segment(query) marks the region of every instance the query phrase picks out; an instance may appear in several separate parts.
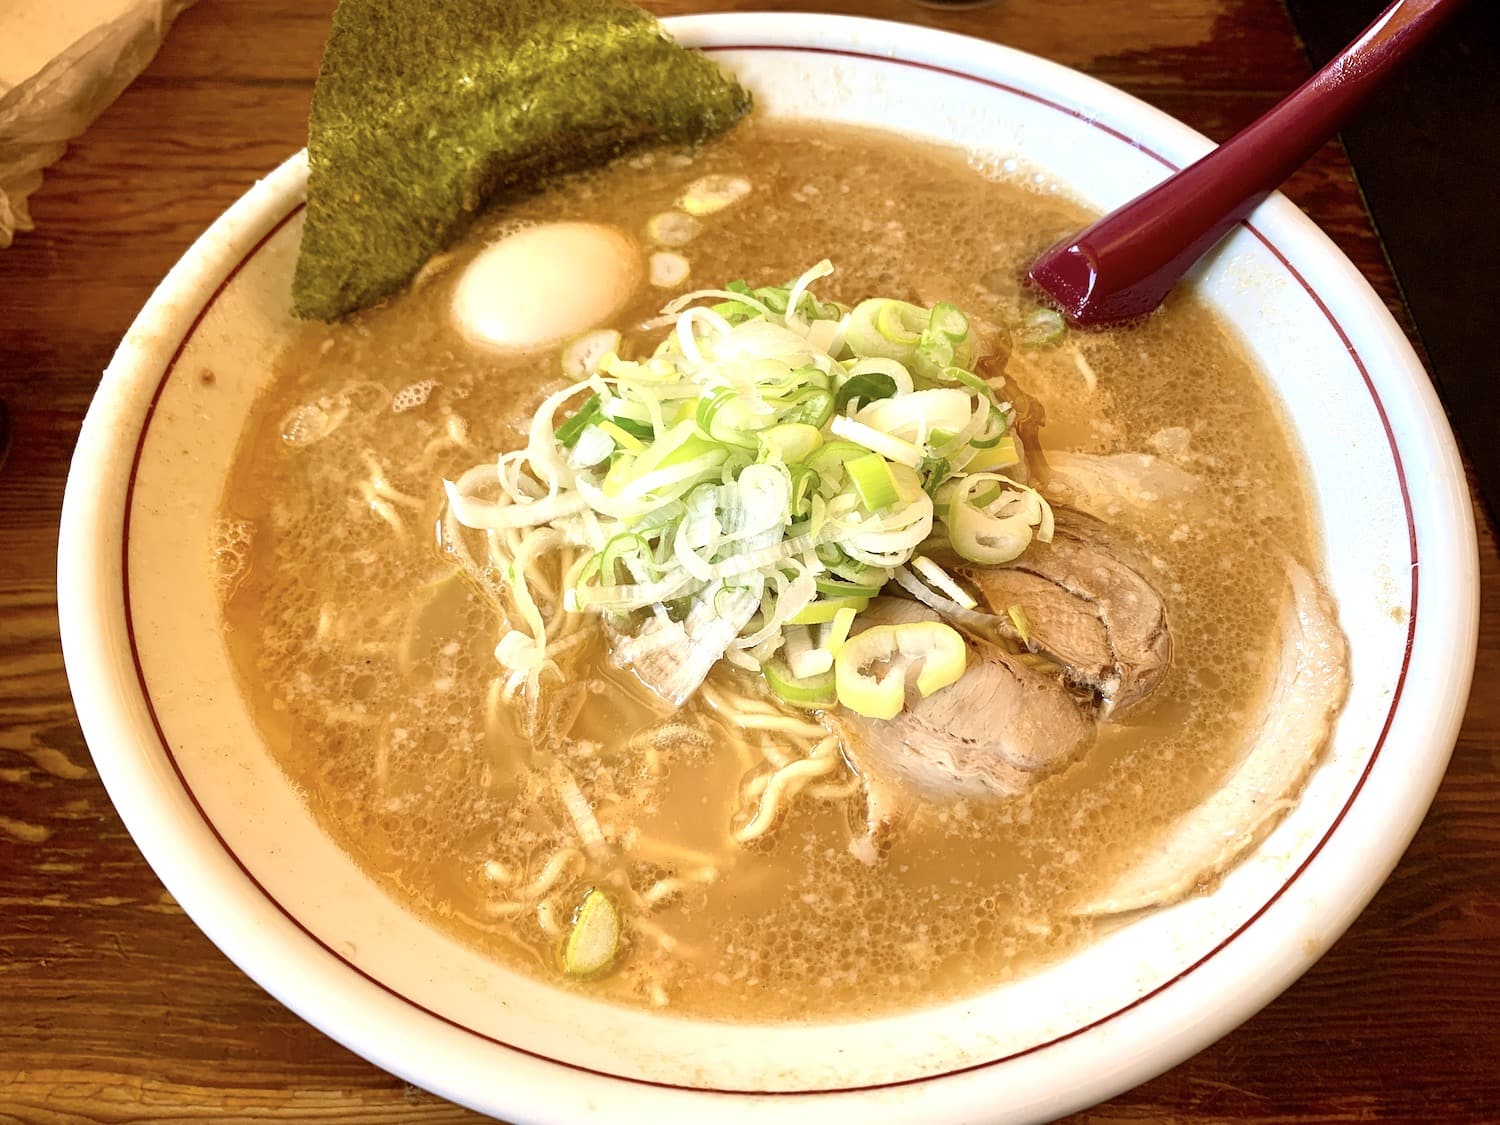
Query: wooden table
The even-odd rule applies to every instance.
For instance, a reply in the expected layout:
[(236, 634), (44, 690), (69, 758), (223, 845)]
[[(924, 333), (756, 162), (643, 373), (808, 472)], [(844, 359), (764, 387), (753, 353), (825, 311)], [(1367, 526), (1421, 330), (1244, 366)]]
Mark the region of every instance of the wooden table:
[[(82, 415), (115, 344), (158, 280), (212, 219), (263, 173), (303, 143), (306, 112), (331, 0), (203, 0), (181, 18), (156, 62), (50, 173), (33, 206), (39, 228), (0, 253), (0, 395), (14, 416), (15, 444), (0, 474), (0, 1122), (105, 1122), (220, 1119), (301, 1122), (457, 1122), (475, 1118), (366, 1064), (280, 1007), (227, 961), (168, 897), (127, 836), (93, 770), (71, 706), (57, 637), (54, 549), (65, 474)], [(1487, 608), (1481, 630), (1477, 686), (1447, 779), (1410, 852), (1371, 906), (1320, 964), (1258, 1016), (1187, 1063), (1077, 1120), (1500, 1121), (1500, 692), (1500, 569), (1493, 533), (1480, 528)], [(1128, 4), (1086, 0), (1003, 0), (988, 8), (943, 11), (899, 0), (825, 0), (819, 4), (656, 0), (660, 14), (721, 7), (817, 8), (919, 22), (995, 39), (1079, 68), (1128, 90), (1221, 140), (1302, 79), (1308, 66), (1279, 0), (1164, 0)], [(1332, 145), (1290, 184), (1289, 193), (1338, 242), (1405, 322), (1397, 290), (1342, 152)]]

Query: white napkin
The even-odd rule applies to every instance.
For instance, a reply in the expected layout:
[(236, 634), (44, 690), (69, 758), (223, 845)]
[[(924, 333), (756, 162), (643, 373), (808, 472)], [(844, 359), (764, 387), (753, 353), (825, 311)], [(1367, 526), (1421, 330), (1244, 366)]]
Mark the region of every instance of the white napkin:
[(10, 245), (15, 231), (33, 229), (25, 200), (41, 184), (42, 170), (61, 156), (69, 140), (79, 135), (151, 61), (176, 16), (194, 0), (0, 0), (0, 248)]

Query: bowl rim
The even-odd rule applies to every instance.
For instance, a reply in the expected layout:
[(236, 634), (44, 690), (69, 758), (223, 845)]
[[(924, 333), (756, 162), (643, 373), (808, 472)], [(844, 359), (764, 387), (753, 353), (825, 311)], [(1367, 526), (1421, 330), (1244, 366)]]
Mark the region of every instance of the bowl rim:
[[(1409, 663), (1417, 628), (1417, 530), (1403, 460), (1390, 419), (1354, 343), (1321, 294), (1255, 224), (1262, 223), (1327, 259), (1337, 281), (1349, 285), (1339, 298), (1362, 307), (1361, 333), (1398, 358), (1424, 411), (1449, 510), (1456, 537), (1448, 614), (1456, 637), (1459, 672), (1440, 692), (1428, 769), (1411, 790), (1383, 854), (1360, 872), (1346, 873), (1318, 949), (1285, 950), (1271, 943), (1229, 979), (1240, 987), (1234, 999), (1170, 1043), (1144, 1056), (1117, 1045), (1105, 1080), (1085, 1082), (1049, 1103), (1048, 1114), (1076, 1107), (1164, 1071), (1254, 1013), (1320, 956), (1377, 890), (1421, 820), (1443, 771), (1462, 712), (1477, 639), (1477, 553), (1466, 491), (1459, 497), (1453, 479), (1463, 480), (1454, 442), (1416, 355), (1385, 308), (1356, 270), (1290, 202), (1277, 195), (1246, 225), (1303, 285), (1350, 350), (1376, 402), (1401, 482), (1414, 561), (1406, 656)], [(1051, 106), (1133, 145), (1169, 168), (1178, 166), (1158, 148), (1189, 159), (1210, 147), (1202, 136), (1130, 96), (1078, 73), (1023, 53), (945, 32), (892, 22), (824, 15), (741, 13), (668, 19), (665, 23), (680, 40), (708, 51), (761, 49), (865, 57), (985, 83)], [(128, 530), (88, 494), (87, 442), (104, 423), (107, 395), (103, 387), (90, 411), (69, 478), (59, 550), (58, 584), (64, 648), (74, 698), (91, 747), (108, 747), (107, 733), (117, 725), (82, 686), (94, 684), (90, 608), (120, 597), (124, 575), (98, 575), (90, 562), (101, 540)], [(346, 1019), (308, 1012), (284, 983), (275, 988), (277, 958), (204, 916), (211, 907), (195, 890), (192, 856), (174, 855), (168, 842), (155, 836), (150, 794), (120, 775), (114, 754), (95, 751), (101, 777), (141, 849), (193, 918), (237, 964), (302, 1017), (389, 1070), (431, 1086), (431, 1080), (392, 1050), (374, 1050), (351, 1031)], [(204, 292), (198, 275), (215, 268), (213, 233), (232, 218), (284, 210), (300, 153), (260, 186), (237, 201), (173, 269), (135, 323), (168, 302), (198, 303)], [(1073, 1039), (1149, 1002), (1215, 957), (1261, 918), (1321, 852), (1360, 792), (1380, 750), (1377, 745), (1353, 794), (1318, 845), (1272, 899), (1197, 963), (1116, 1013), (1022, 1053), (1031, 1054)], [(1015, 1054), (940, 1073), (867, 1086), (831, 1090), (721, 1091), (784, 1112), (789, 1099), (820, 1105), (824, 1099), (930, 1084), (997, 1068)], [(1070, 105), (962, 69), (962, 60), (977, 51), (1050, 75), (1078, 95)], [(541, 1062), (545, 1072), (562, 1066), (571, 1081), (603, 1082), (606, 1092), (621, 1083), (702, 1097), (719, 1096), (712, 1088), (673, 1084), (599, 1071), (502, 1043), (503, 1047)], [(1153, 125), (1149, 144), (1094, 117), (1081, 106), (1130, 106)], [(106, 375), (106, 383), (140, 377), (149, 360), (131, 328)], [(178, 345), (179, 355), (216, 296), (258, 249), (301, 208), (295, 205), (249, 249), (192, 317)], [(953, 67), (899, 57), (907, 43), (954, 58)], [(285, 918), (326, 951), (326, 947), (283, 908)], [(395, 992), (346, 961), (346, 967), (394, 996)], [(402, 996), (400, 1001), (446, 1023), (454, 1023)], [(480, 1110), (463, 1091), (438, 1091)], [(1385, 727), (1389, 730), (1402, 696), (1399, 685)], [(528, 1107), (545, 1119), (545, 1094)], [(808, 45), (813, 38), (834, 40), (837, 45)], [(218, 833), (200, 806), (199, 812), (211, 833)], [(259, 890), (252, 874), (240, 864), (241, 873)], [(985, 1105), (971, 1093), (962, 1104)], [(180, 769), (176, 780), (192, 796)]]

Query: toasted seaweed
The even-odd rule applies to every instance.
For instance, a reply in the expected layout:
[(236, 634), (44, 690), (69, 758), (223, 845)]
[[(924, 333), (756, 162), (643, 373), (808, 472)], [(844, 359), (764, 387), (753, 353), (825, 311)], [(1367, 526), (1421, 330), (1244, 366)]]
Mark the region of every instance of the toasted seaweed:
[(487, 202), (533, 193), (555, 176), (598, 166), (645, 144), (695, 144), (730, 127), (750, 109), (750, 95), (706, 58), (676, 46), (651, 15), (621, 0), (340, 0), (315, 89), (309, 127), (307, 213), (293, 285), (293, 309), (299, 317), (330, 321), (399, 290), (430, 256), (453, 243)]

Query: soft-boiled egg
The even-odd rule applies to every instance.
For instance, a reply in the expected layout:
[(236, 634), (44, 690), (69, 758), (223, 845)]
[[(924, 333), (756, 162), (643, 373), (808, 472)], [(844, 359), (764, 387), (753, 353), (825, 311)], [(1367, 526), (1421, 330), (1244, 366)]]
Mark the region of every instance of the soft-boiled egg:
[(607, 225), (581, 222), (554, 222), (525, 228), (486, 247), (468, 264), (453, 293), (452, 310), (457, 327), (474, 343), (501, 349), (528, 350), (553, 345), (608, 322), (627, 302), (641, 284), (643, 272), (642, 253), (627, 235)]

